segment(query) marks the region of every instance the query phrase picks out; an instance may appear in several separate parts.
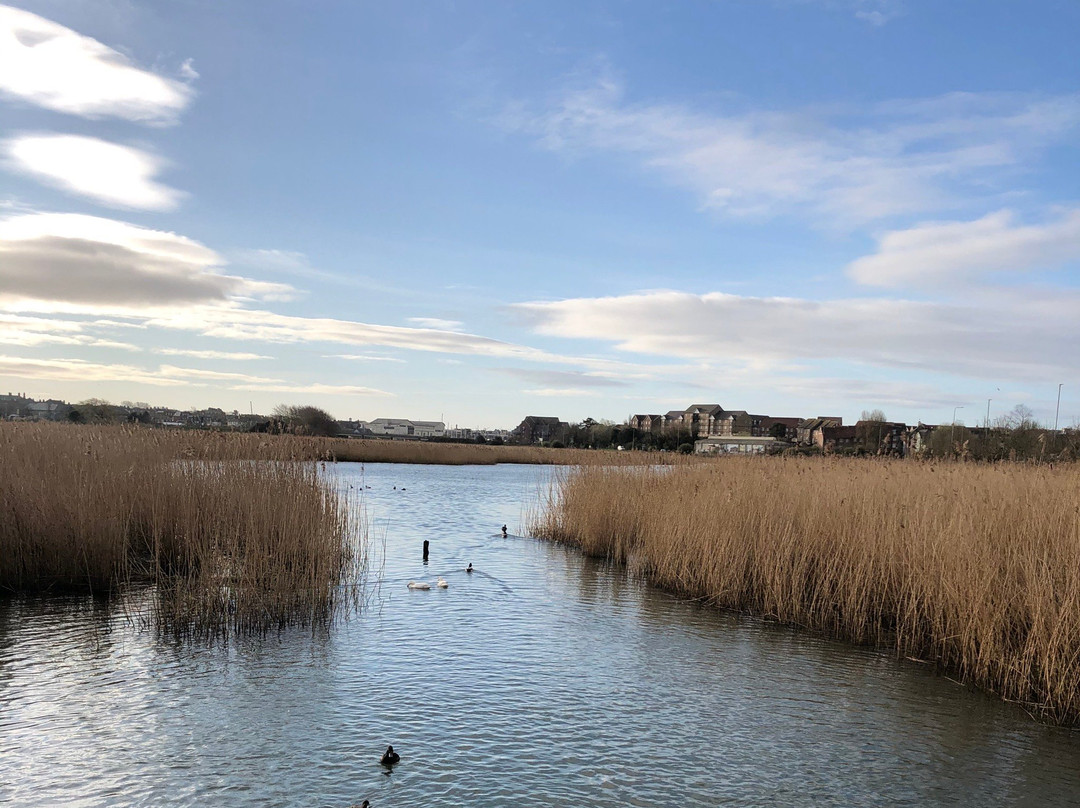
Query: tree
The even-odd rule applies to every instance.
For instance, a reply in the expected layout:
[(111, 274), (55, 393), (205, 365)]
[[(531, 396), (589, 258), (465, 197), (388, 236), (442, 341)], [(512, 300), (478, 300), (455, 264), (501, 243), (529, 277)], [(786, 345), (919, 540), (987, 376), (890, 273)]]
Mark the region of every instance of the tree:
[(320, 408), (312, 406), (301, 406), (279, 405), (273, 411), (274, 419), (280, 424), (280, 428), (270, 430), (305, 435), (332, 437), (338, 433), (338, 426), (336, 420), (328, 413)]
[(884, 412), (880, 409), (875, 409), (871, 410), (863, 410), (861, 416), (861, 421), (886, 422), (887, 419)]
[(1038, 424), (1034, 418), (1034, 414), (1032, 410), (1023, 404), (1017, 404), (1009, 413), (1004, 416), (1005, 426), (1010, 429), (1019, 430), (1038, 429)]
[(74, 411), (78, 412), (82, 422), (90, 424), (106, 424), (115, 423), (119, 420), (118, 409), (107, 400), (95, 398), (90, 398), (75, 405)]

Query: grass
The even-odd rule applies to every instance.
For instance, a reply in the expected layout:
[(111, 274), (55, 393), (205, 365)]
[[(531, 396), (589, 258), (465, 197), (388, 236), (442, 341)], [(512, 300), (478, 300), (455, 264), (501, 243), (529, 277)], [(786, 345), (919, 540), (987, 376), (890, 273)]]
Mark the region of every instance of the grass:
[(325, 620), (358, 592), (366, 566), (356, 507), (337, 493), (317, 463), (309, 462), (307, 447), (295, 441), (203, 433), (180, 433), (111, 427), (78, 427), (54, 424), (2, 424), (0, 434), (0, 592), (45, 592), (72, 588), (108, 593), (148, 583), (155, 591), (154, 622), (178, 632), (256, 632), (290, 624)]
[(722, 607), (750, 612), (854, 642), (894, 648), (899, 656), (933, 664), (959, 679), (1022, 705), (1033, 715), (1059, 723), (1080, 723), (1080, 469), (1076, 466), (941, 464), (790, 458), (722, 458), (714, 462), (666, 469), (585, 467), (564, 472), (534, 529), (540, 536), (577, 545), (586, 553), (623, 562), (661, 586), (706, 599)]

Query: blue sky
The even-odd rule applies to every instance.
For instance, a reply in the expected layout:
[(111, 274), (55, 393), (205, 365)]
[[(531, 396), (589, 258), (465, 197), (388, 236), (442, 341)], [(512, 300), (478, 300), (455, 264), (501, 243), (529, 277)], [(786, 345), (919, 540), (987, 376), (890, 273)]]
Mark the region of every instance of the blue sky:
[(1061, 424), (1080, 422), (1080, 169), (1080, 73), (1074, 53), (1080, 6), (1070, 0), (712, 0), (708, 2), (171, 2), (42, 0), (0, 6), (0, 390), (75, 401), (90, 397), (267, 412), (278, 403), (315, 403), (340, 418), (409, 417), (469, 426), (510, 427), (527, 414), (614, 419), (704, 403), (780, 416), (844, 415), (878, 407), (899, 421), (983, 421), (1022, 403), (1050, 424), (1062, 382)]

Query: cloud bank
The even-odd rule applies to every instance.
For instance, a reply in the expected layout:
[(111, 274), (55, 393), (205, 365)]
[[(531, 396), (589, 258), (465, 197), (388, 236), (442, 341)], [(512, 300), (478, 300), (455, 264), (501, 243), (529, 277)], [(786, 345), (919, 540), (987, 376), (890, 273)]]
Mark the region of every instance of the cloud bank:
[(973, 377), (1039, 380), (1080, 372), (1080, 357), (1073, 347), (1080, 342), (1080, 294), (1062, 291), (1020, 298), (1010, 291), (988, 289), (963, 303), (876, 299), (848, 299), (817, 301), (789, 298), (748, 297), (718, 293), (698, 295), (675, 291), (526, 303), (514, 307), (539, 333), (565, 338), (602, 340), (624, 351), (689, 359), (758, 363), (763, 368), (775, 363), (839, 360), (901, 370), (957, 373)]
[(235, 296), (278, 298), (291, 292), (289, 287), (220, 274), (213, 271), (224, 262), (215, 252), (193, 240), (168, 232), (153, 230), (114, 220), (78, 214), (34, 213), (0, 219), (0, 302), (38, 301), (37, 311), (126, 312), (200, 303), (222, 303)]
[(1080, 210), (1065, 211), (1057, 220), (1041, 225), (1016, 226), (1013, 212), (1005, 210), (990, 214), (976, 221), (931, 223), (887, 233), (880, 239), (877, 253), (856, 260), (848, 268), (849, 277), (862, 284), (884, 287), (943, 286), (972, 279), (992, 273), (1029, 272), (1038, 269), (1053, 269), (1072, 261), (1080, 260)]

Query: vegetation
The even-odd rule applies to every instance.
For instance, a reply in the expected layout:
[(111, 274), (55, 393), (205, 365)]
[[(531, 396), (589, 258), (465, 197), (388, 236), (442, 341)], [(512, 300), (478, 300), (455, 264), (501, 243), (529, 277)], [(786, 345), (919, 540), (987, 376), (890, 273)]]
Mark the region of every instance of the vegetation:
[(655, 462), (656, 458), (633, 453), (593, 452), (581, 449), (563, 449), (552, 447), (439, 442), (431, 441), (401, 441), (370, 439), (341, 439), (311, 442), (310, 448), (314, 456), (330, 458), (341, 461), (433, 464), (450, 465), (489, 465), (501, 463), (568, 465), (590, 463), (635, 462)]
[(365, 567), (365, 545), (358, 533), (357, 512), (329, 485), (317, 463), (295, 461), (310, 459), (310, 447), (297, 439), (114, 427), (77, 427), (46, 423), (0, 424), (0, 591), (31, 592), (76, 587), (104, 593), (152, 583), (156, 601), (151, 617), (179, 632), (265, 631), (272, 627), (332, 618), (337, 607), (358, 594)]
[(961, 680), (1021, 704), (1034, 715), (1065, 723), (1080, 722), (1080, 470), (1073, 463), (1055, 468), (1017, 464), (899, 463), (873, 459), (733, 458), (670, 469), (585, 467), (566, 472), (534, 528), (539, 535), (580, 546), (584, 552), (625, 563), (661, 586), (702, 597), (722, 607), (743, 610), (857, 642), (893, 647), (898, 655), (935, 664)]
[(338, 426), (333, 416), (324, 410), (313, 406), (301, 406), (279, 405), (275, 409), (267, 431), (278, 433), (330, 437), (335, 436), (338, 432)]

